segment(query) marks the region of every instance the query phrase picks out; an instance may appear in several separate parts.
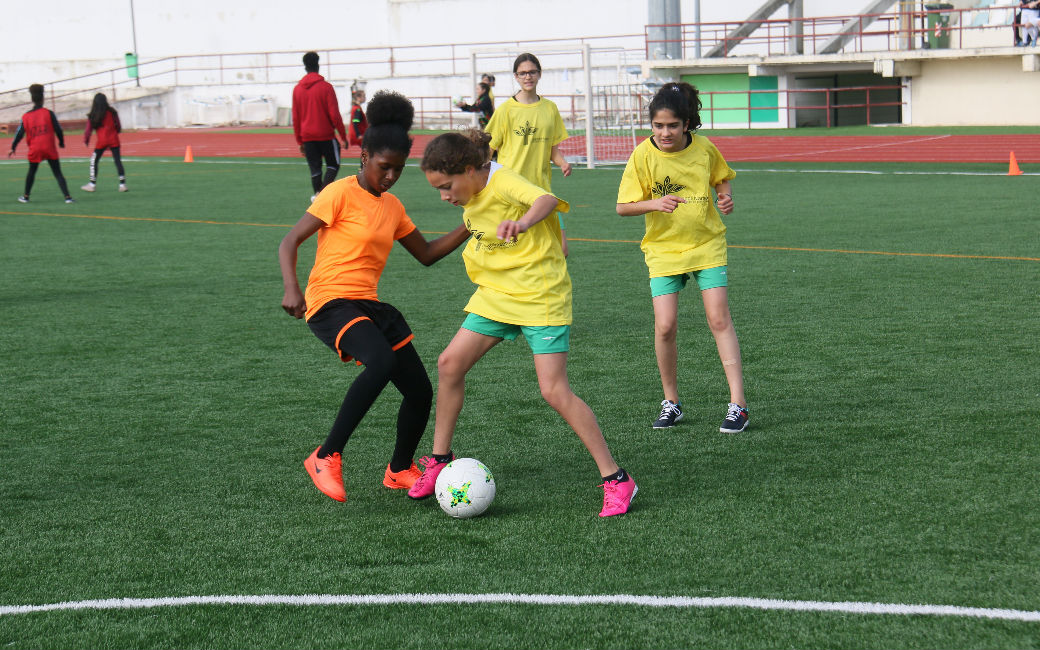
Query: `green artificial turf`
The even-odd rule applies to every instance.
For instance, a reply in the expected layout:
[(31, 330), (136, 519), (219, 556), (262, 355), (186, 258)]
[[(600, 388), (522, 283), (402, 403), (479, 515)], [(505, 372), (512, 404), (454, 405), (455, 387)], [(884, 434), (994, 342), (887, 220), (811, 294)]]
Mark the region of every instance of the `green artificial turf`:
[[(485, 516), (461, 522), (380, 486), (393, 441), (398, 395), (388, 387), (356, 432), (344, 452), (347, 504), (333, 502), (314, 489), (301, 461), (323, 439), (357, 367), (339, 362), (301, 323), (283, 314), (276, 251), (279, 240), (306, 209), (310, 188), (304, 164), (273, 161), (127, 162), (129, 194), (104, 186), (66, 206), (47, 168), (40, 169), (30, 205), (18, 204), (26, 165), (0, 163), (0, 302), (3, 312), (0, 334), (0, 607), (95, 599), (206, 595), (451, 593), (612, 594), (925, 604), (1039, 610), (1040, 373), (1038, 369), (1040, 254), (1032, 177), (947, 175), (930, 172), (1000, 172), (999, 165), (736, 165), (736, 211), (728, 217), (730, 304), (742, 347), (752, 425), (739, 436), (718, 433), (728, 397), (722, 369), (695, 290), (680, 299), (679, 368), (685, 420), (670, 432), (650, 429), (661, 399), (639, 218), (621, 219), (613, 209), (621, 169), (576, 170), (553, 187), (575, 207), (567, 218), (575, 316), (569, 365), (572, 387), (595, 411), (616, 458), (641, 487), (629, 515), (602, 521), (596, 467), (564, 422), (541, 400), (525, 342), (498, 345), (473, 369), (453, 449), (484, 461), (495, 473), (499, 495)], [(1040, 646), (1040, 624), (972, 618), (701, 608), (469, 604), (465, 605), (260, 606), (221, 605), (0, 615), (0, 648), (452, 647), (523, 648), (1019, 648)], [(427, 269), (396, 246), (380, 284), (380, 297), (404, 312), (435, 386), (437, 356), (458, 328), (471, 288), (458, 253)], [(439, 200), (418, 169), (410, 166), (394, 190), (422, 230), (435, 236), (456, 226), (461, 211)], [(301, 279), (313, 261), (313, 239), (300, 250)], [(432, 422), (419, 452), (432, 445)]]

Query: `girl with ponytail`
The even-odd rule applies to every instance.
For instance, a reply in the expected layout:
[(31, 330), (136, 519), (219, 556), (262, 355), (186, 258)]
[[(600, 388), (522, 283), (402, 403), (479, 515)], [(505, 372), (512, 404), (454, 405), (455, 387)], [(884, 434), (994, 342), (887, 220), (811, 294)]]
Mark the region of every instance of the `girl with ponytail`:
[(513, 340), (523, 334), (531, 350), (541, 395), (566, 421), (592, 456), (603, 482), (602, 518), (626, 513), (638, 488), (631, 476), (614, 461), (595, 416), (587, 404), (573, 392), (566, 373), (571, 319), (571, 282), (561, 244), (560, 225), (555, 213), (569, 211), (569, 204), (509, 168), (489, 160), (491, 135), (483, 131), (442, 133), (426, 147), (421, 166), (430, 185), (439, 192), (442, 200), (463, 208), (462, 220), (473, 236), (462, 255), (468, 275), (478, 287), (464, 309), (468, 313), (455, 336), (438, 358), (438, 390), (432, 455), (421, 459), (426, 471), (409, 492), (410, 498), (421, 499), (434, 495), (437, 476), (454, 457), (450, 447), (464, 400), (466, 374), (484, 355), (504, 340)]
[[(408, 132), (415, 112), (410, 101), (400, 94), (380, 90), (371, 100), (368, 111), (369, 127), (363, 136), (360, 172), (327, 185), (279, 245), (279, 258), (284, 288), (282, 307), (292, 317), (305, 319), (312, 332), (345, 362), (354, 361), (365, 368), (350, 385), (327, 438), (303, 462), (316, 487), (333, 500), (347, 500), (342, 475), (342, 454), (349, 437), (386, 385), (391, 381), (404, 397), (398, 415), (396, 441), (382, 484), (391, 489), (409, 489), (421, 474), (412, 459), (429, 418), (432, 402), (432, 389), (428, 374), (412, 342), (414, 335), (401, 313), (390, 304), (379, 301), (376, 288), (395, 240), (426, 267), (452, 252), (468, 238), (469, 232), (462, 226), (439, 238), (428, 242), (406, 213), (403, 204), (389, 192), (403, 171), (413, 143)], [(305, 292), (300, 289), (296, 268), (299, 246), (317, 232), (317, 252)]]

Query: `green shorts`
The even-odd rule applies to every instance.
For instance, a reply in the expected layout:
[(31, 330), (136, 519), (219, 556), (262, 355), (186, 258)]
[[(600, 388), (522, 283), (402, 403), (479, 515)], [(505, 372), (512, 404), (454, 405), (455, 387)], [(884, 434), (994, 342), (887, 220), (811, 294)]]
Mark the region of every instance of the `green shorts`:
[(686, 285), (692, 273), (701, 291), (727, 286), (727, 266), (715, 267), (672, 276), (655, 277), (650, 279), (651, 295), (655, 297), (680, 292)]
[(524, 335), (533, 354), (547, 354), (565, 352), (569, 352), (569, 342), (570, 326), (523, 326), (498, 322), (470, 313), (465, 319), (461, 328), (488, 336), (509, 340), (515, 340), (520, 333)]

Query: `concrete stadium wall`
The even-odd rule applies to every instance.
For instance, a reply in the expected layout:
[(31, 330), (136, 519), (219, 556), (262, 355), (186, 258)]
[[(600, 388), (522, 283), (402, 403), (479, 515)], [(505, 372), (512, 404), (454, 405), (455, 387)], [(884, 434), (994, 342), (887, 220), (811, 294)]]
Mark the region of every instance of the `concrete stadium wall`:
[(921, 73), (912, 77), (910, 99), (912, 110), (912, 125), (1038, 125), (1040, 120), (1040, 71), (1023, 71), (1029, 57), (1033, 57), (1036, 66), (1036, 54), (979, 59), (925, 60), (921, 62)]

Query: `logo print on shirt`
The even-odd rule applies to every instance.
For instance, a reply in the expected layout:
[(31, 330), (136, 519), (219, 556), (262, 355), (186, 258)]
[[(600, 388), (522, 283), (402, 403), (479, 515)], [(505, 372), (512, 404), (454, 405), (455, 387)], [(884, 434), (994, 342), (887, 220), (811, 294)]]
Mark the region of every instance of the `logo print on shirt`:
[(675, 184), (671, 182), (670, 176), (666, 176), (664, 180), (661, 182), (654, 183), (651, 190), (653, 196), (662, 197), (671, 194), (677, 194), (686, 188), (686, 186), (679, 184)]
[(523, 137), (522, 145), (527, 146), (529, 143), (529, 136), (534, 135), (538, 131), (538, 127), (532, 127), (529, 121), (525, 121), (524, 125), (514, 131), (515, 134)]

